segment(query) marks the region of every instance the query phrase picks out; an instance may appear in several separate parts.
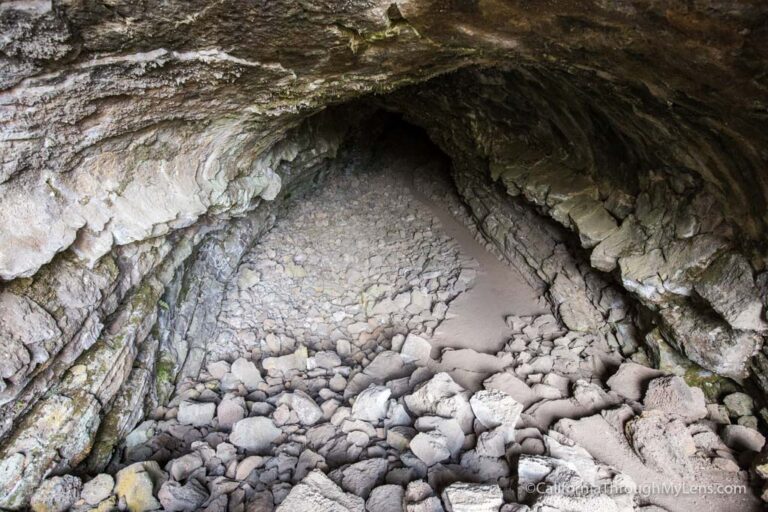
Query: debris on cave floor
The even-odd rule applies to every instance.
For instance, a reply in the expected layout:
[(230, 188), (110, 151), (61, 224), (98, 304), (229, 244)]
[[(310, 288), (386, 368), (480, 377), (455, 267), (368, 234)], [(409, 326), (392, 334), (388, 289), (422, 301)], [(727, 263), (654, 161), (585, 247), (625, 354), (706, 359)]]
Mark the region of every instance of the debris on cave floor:
[[(227, 511), (412, 511), (622, 511), (759, 510), (759, 503), (750, 488), (749, 465), (766, 441), (755, 428), (753, 405), (746, 395), (732, 394), (721, 404), (707, 403), (703, 392), (678, 378), (625, 359), (603, 334), (571, 331), (537, 299), (530, 286), (510, 268), (504, 279), (529, 300), (500, 315), (493, 307), (467, 312), (454, 304), (470, 302), (488, 266), (467, 254), (467, 244), (446, 235), (434, 202), (419, 200), (406, 182), (389, 174), (373, 173), (333, 177), (325, 188), (295, 205), (244, 259), (234, 280), (229, 283), (215, 338), (210, 340), (202, 373), (196, 381), (181, 382), (167, 407), (161, 407), (132, 431), (106, 473), (94, 477), (58, 476), (47, 479), (31, 499), (34, 510)], [(492, 324), (488, 332), (503, 332), (502, 340), (465, 340), (451, 345), (433, 340), (448, 321), (458, 326), (471, 313), (473, 325)], [(686, 485), (718, 484), (744, 493), (685, 493)], [(679, 488), (655, 488), (672, 483)]]

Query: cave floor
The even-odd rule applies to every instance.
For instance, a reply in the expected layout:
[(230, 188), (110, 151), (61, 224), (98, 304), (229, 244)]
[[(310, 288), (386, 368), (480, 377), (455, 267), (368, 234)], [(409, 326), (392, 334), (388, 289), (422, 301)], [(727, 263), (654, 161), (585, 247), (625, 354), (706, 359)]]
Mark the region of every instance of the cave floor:
[[(311, 510), (363, 510), (362, 499), (368, 511), (438, 511), (471, 500), (478, 510), (523, 510), (512, 503), (531, 503), (534, 510), (636, 510), (639, 505), (661, 505), (667, 510), (757, 510), (752, 493), (725, 499), (692, 495), (678, 497), (651, 490), (643, 495), (635, 486), (667, 481), (744, 484), (745, 475), (731, 449), (697, 423), (704, 402), (673, 404), (691, 409), (691, 423), (660, 424), (657, 415), (640, 414), (645, 386), (663, 374), (625, 360), (600, 333), (569, 332), (552, 313), (547, 302), (524, 278), (478, 241), (455, 193), (433, 166), (421, 164), (410, 174), (407, 160), (395, 158), (366, 172), (335, 175), (316, 191), (289, 206), (274, 228), (246, 255), (226, 292), (215, 339), (209, 341), (204, 369), (196, 381), (181, 382), (168, 406), (158, 408), (128, 436), (122, 456), (111, 464), (112, 473), (156, 460), (171, 476), (157, 496), (166, 510)], [(572, 486), (570, 492), (530, 492), (541, 481), (547, 486)], [(448, 485), (458, 481), (492, 484), (470, 490)], [(572, 488), (584, 482), (603, 490), (585, 495)], [(678, 380), (658, 384), (663, 393), (676, 395)], [(331, 480), (352, 496), (336, 490)]]

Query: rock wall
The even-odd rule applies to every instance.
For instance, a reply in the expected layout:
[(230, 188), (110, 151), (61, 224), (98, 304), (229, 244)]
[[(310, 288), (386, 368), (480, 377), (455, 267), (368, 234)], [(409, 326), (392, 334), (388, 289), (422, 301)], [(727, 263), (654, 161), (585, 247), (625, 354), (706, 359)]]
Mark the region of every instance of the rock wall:
[[(746, 223), (719, 197), (721, 191), (702, 178), (680, 155), (679, 141), (670, 142), (666, 136), (673, 131), (646, 128), (632, 117), (598, 127), (594, 110), (615, 103), (606, 99), (596, 106), (583, 91), (557, 92), (570, 85), (529, 70), (507, 72), (478, 70), (465, 71), (390, 95), (382, 103), (424, 127), (455, 162), (455, 181), (484, 231), (514, 261), (528, 265), (550, 288), (550, 295), (567, 325), (576, 330), (594, 329), (602, 318), (583, 298), (587, 286), (580, 272), (567, 269), (567, 236), (538, 219), (534, 210), (578, 235), (577, 244), (584, 248), (592, 268), (612, 274), (617, 282), (652, 313), (664, 340), (692, 361), (715, 374), (741, 381), (748, 376), (752, 357), (759, 352), (766, 328), (763, 298), (756, 275), (765, 270), (761, 243), (749, 240)], [(608, 143), (629, 138), (646, 139), (648, 158), (631, 157), (644, 149), (640, 143), (619, 147)], [(605, 288), (603, 277), (584, 271), (594, 290)], [(491, 179), (499, 184), (497, 189), (488, 184)], [(673, 127), (685, 134), (684, 125)]]
[[(275, 198), (282, 185), (277, 173), (269, 173), (277, 182), (271, 192), (258, 196), (242, 195), (243, 209), (235, 220), (231, 211), (209, 217), (180, 232), (120, 247), (115, 257), (105, 257), (91, 270), (86, 262), (67, 256), (59, 257), (31, 278), (16, 280), (3, 289), (3, 342), (9, 343), (3, 369), (5, 379), (0, 467), (2, 496), (0, 506), (10, 508), (23, 506), (44, 475), (69, 471), (82, 462), (95, 471), (105, 468), (114, 448), (156, 402), (167, 396), (177, 380), (197, 375), (225, 285), (244, 253), (274, 221), (280, 202), (262, 202)], [(353, 114), (340, 118), (324, 115), (305, 122), (263, 155), (263, 164), (281, 170), (283, 194), (296, 192), (325, 170), (341, 144)]]

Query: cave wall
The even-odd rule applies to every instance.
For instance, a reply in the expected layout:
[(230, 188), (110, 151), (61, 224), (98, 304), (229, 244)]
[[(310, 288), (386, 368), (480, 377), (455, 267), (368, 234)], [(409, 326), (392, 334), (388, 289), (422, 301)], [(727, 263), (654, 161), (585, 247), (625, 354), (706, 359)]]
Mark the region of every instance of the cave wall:
[[(101, 468), (115, 442), (137, 418), (118, 411), (162, 397), (180, 376), (194, 375), (220, 291), (241, 252), (273, 221), (280, 192), (298, 175), (317, 173), (338, 150), (360, 107), (301, 123), (324, 108), (372, 93), (384, 94), (470, 65), (506, 71), (470, 71), (401, 92), (384, 102), (426, 128), (455, 161), (457, 183), (488, 237), (550, 286), (550, 296), (559, 307), (574, 284), (593, 308), (599, 302), (585, 274), (602, 283), (619, 283), (656, 315), (660, 335), (702, 366), (735, 378), (744, 377), (744, 364), (761, 342), (766, 213), (766, 58), (768, 8), (761, 1), (579, 2), (419, 1), (288, 2), (22, 1), (0, 3), (0, 393), (0, 507), (20, 507), (43, 476), (67, 470), (92, 455), (88, 463)], [(569, 273), (552, 254), (568, 245), (561, 235), (532, 216), (530, 205), (577, 233), (597, 270), (614, 273), (612, 280), (583, 268)], [(768, 358), (758, 353), (752, 374), (768, 390)], [(513, 239), (527, 243), (527, 254), (514, 249)], [(558, 294), (557, 275), (569, 276)]]
[[(602, 118), (594, 110), (622, 103), (597, 86), (595, 91), (572, 91), (568, 80), (524, 70), (503, 71), (463, 71), (384, 97), (381, 103), (423, 126), (455, 162), (455, 181), (485, 231), (513, 260), (527, 265), (549, 285), (554, 304), (571, 323), (589, 325), (589, 318), (599, 318), (583, 300), (579, 305), (568, 297), (583, 296), (585, 287), (577, 272), (564, 272), (565, 264), (556, 257), (568, 246), (563, 237), (534, 218), (531, 207), (578, 235), (578, 242), (593, 268), (607, 274), (652, 313), (663, 339), (687, 358), (715, 374), (743, 381), (762, 356), (752, 361), (762, 345), (765, 324), (761, 272), (765, 272), (761, 241), (749, 239), (749, 212), (737, 206), (732, 209), (719, 193), (723, 190), (688, 166), (686, 141), (697, 133), (685, 134), (686, 126), (665, 118), (644, 126), (651, 113), (628, 112), (617, 122), (596, 123)], [(502, 200), (486, 182), (493, 180), (514, 200)], [(667, 138), (673, 130), (683, 130), (681, 140)], [(720, 140), (709, 149), (713, 153), (720, 149)]]
[(0, 332), (9, 357), (2, 361), (5, 381), (1, 408), (3, 444), (0, 448), (0, 507), (21, 508), (46, 474), (71, 471), (83, 462), (87, 470), (100, 471), (108, 464), (118, 443), (154, 405), (164, 402), (178, 381), (197, 376), (207, 344), (214, 341), (213, 330), (225, 285), (236, 270), (242, 256), (274, 222), (282, 203), (277, 196), (300, 191), (343, 160), (334, 160), (356, 114), (343, 109), (330, 116), (322, 114), (306, 121), (262, 155), (281, 174), (273, 194), (251, 198), (242, 211), (210, 216), (188, 228), (142, 242), (121, 246), (113, 256), (103, 257), (92, 270), (73, 256), (59, 256), (31, 278), (14, 280), (0, 292), (3, 304)]

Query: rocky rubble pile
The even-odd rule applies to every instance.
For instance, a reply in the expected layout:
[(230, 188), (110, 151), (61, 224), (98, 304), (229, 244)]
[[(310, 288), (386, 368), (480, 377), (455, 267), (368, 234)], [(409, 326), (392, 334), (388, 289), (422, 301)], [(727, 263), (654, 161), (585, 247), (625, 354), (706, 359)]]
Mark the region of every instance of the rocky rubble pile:
[[(663, 496), (638, 494), (639, 486), (668, 479), (692, 484), (703, 481), (746, 486), (749, 459), (763, 448), (766, 439), (749, 426), (729, 424), (729, 416), (748, 417), (752, 406), (742, 395), (729, 395), (725, 405), (707, 404), (702, 392), (680, 379), (633, 363), (625, 363), (608, 379), (607, 388), (581, 380), (561, 386), (567, 398), (542, 398), (509, 371), (492, 376), (478, 392), (467, 391), (445, 373), (434, 374), (417, 363), (414, 355), (425, 340), (410, 334), (399, 350), (380, 350), (360, 372), (372, 383), (348, 399), (344, 387), (330, 385), (334, 378), (355, 373), (350, 358), (333, 351), (296, 351), (278, 366), (241, 359), (209, 363), (203, 381), (177, 396), (162, 418), (144, 421), (127, 437), (124, 454), (114, 478), (106, 473), (84, 482), (72, 475), (47, 479), (31, 500), (34, 510), (122, 510), (215, 511), (239, 510), (262, 511), (442, 511), (601, 510), (630, 511), (642, 504), (668, 505)], [(624, 426), (612, 434), (626, 445), (609, 464), (603, 463), (593, 445), (613, 442), (593, 426), (600, 421)], [(758, 510), (749, 494), (731, 497), (742, 510)], [(554, 406), (569, 417), (547, 426), (555, 419), (540, 412)], [(708, 510), (735, 510), (715, 495)], [(666, 510), (689, 510), (681, 500)], [(556, 370), (549, 370), (545, 378), (559, 375)]]

